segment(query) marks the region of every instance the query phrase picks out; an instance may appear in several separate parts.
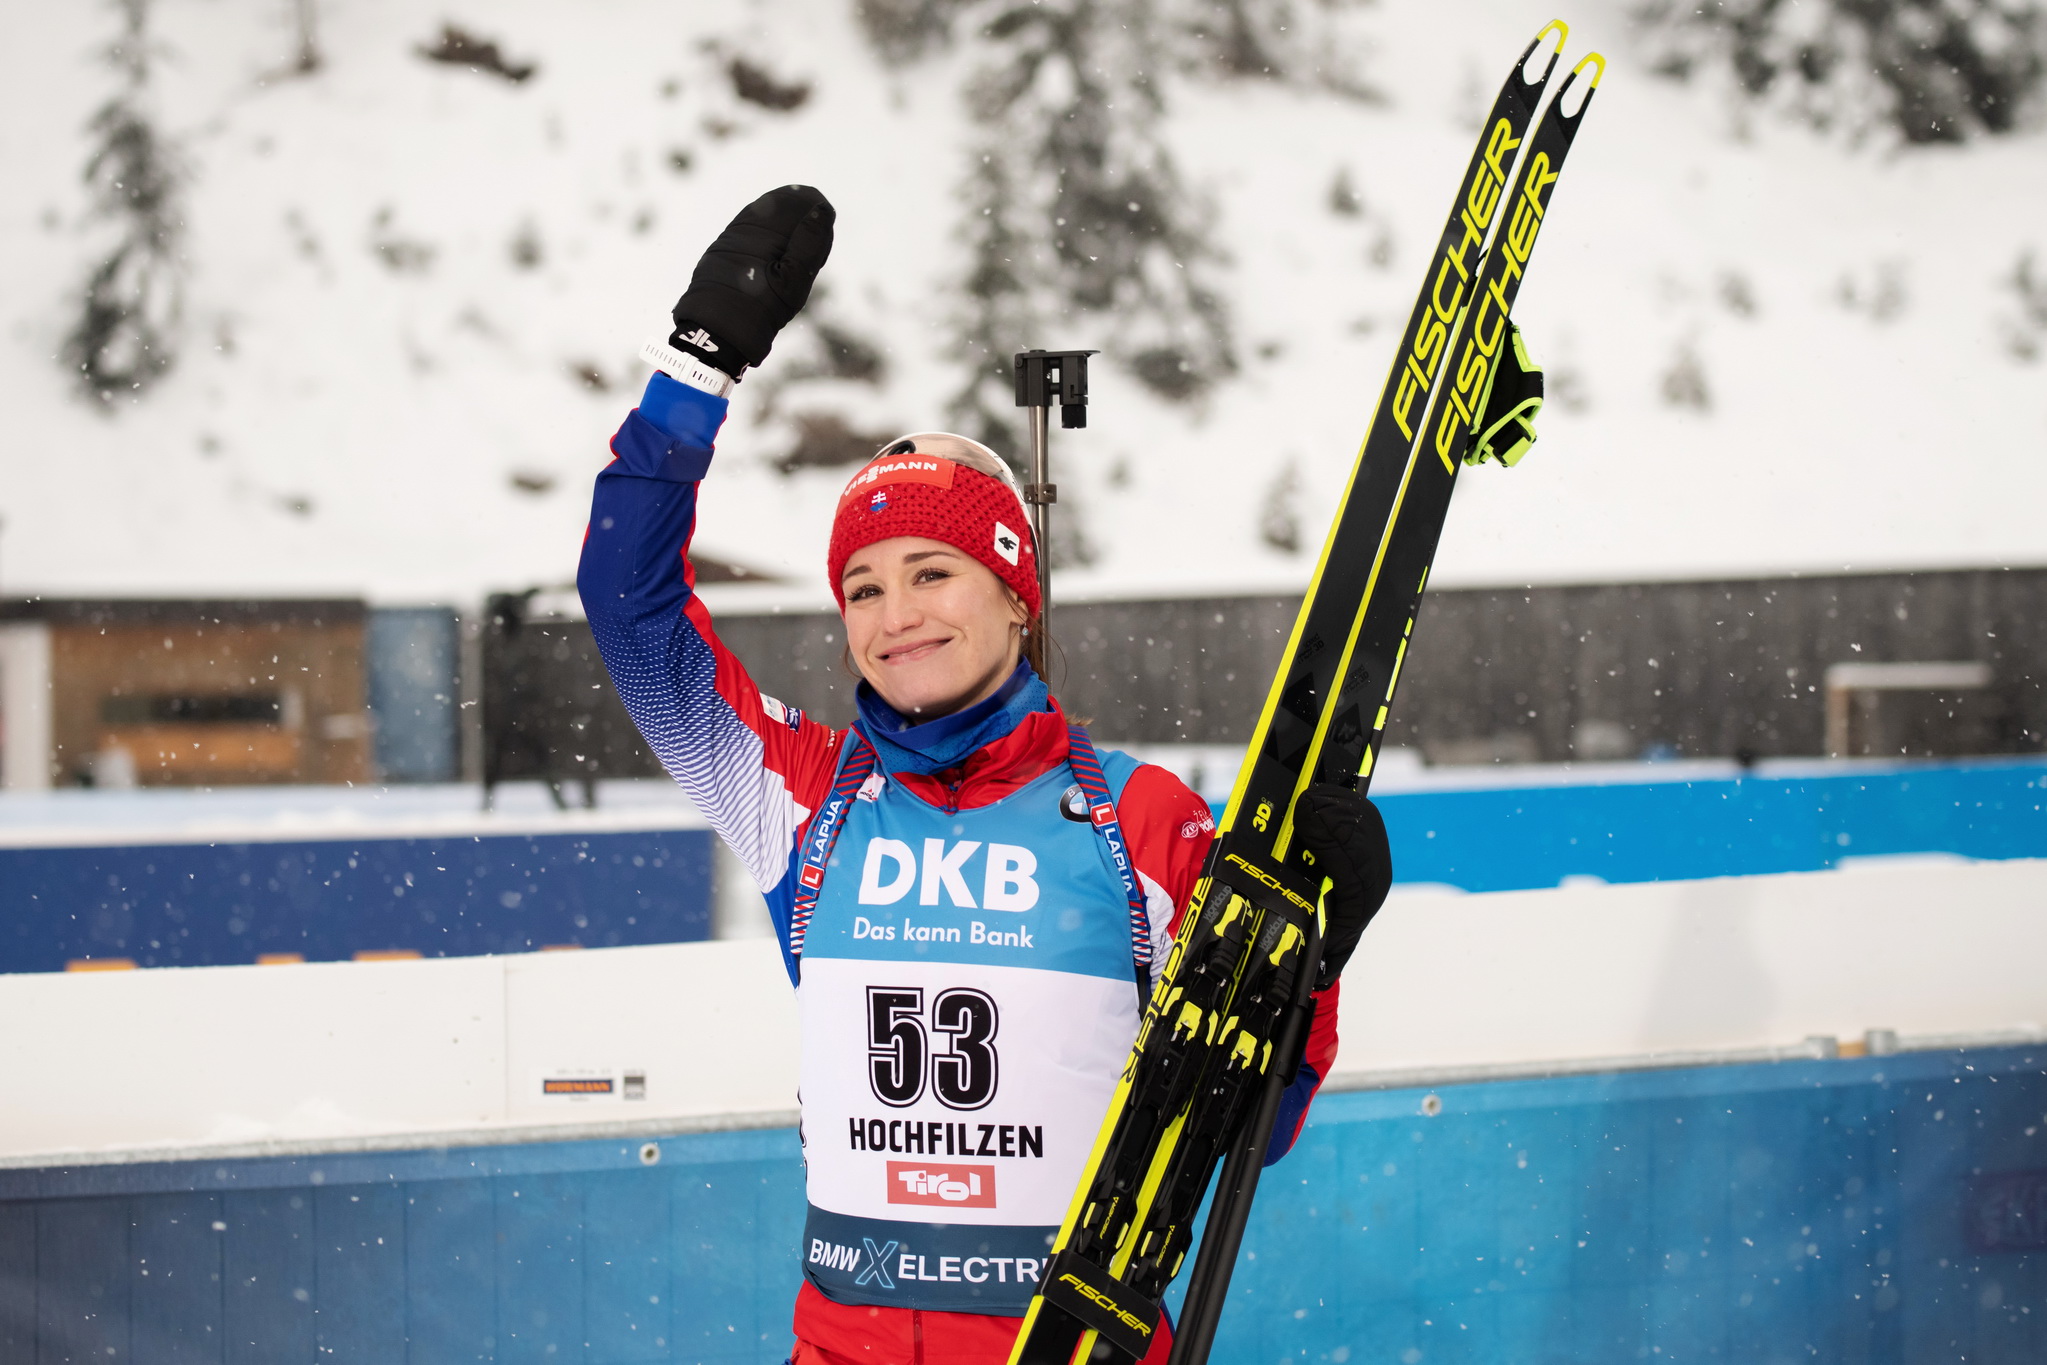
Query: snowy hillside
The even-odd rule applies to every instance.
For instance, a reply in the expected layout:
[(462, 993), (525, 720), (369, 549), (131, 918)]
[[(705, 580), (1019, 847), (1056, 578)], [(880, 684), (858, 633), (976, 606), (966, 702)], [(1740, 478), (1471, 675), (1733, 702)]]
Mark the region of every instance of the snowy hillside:
[[(702, 549), (792, 583), (775, 595), (825, 603), (818, 562), (842, 469), (779, 470), (809, 416), (873, 436), (939, 425), (964, 373), (949, 330), (968, 260), (959, 207), (975, 131), (961, 110), (966, 51), (884, 61), (856, 26), (851, 0), (787, 0), (723, 6), (494, 0), (443, 13), (385, 0), (320, 5), (320, 70), (288, 75), (287, 5), (238, 0), (156, 0), (151, 33), (162, 50), (149, 96), (186, 172), (179, 362), (159, 384), (105, 413), (55, 361), (93, 255), (83, 184), (90, 118), (116, 80), (97, 54), (118, 28), (111, 6), (10, 3), (0, 62), (0, 402), (0, 593), (365, 593), (381, 601), (453, 600), (572, 576), (591, 474), (645, 374), (634, 352), (658, 330), (699, 249), (740, 204), (774, 183), (814, 182), (839, 205), (839, 240), (813, 315), (741, 389), (705, 499)], [(1612, 60), (1516, 312), (1554, 385), (1536, 454), (1513, 472), (1485, 468), (1462, 481), (1435, 582), (1476, 584), (2047, 562), (2047, 387), (2039, 329), (2011, 281), (2027, 251), (2047, 259), (2047, 139), (2038, 130), (1927, 148), (1826, 136), (1770, 116), (1737, 117), (1717, 87), (1654, 77), (1622, 0), (1573, 5), (1572, 54), (1601, 47)], [(1169, 404), (1113, 363), (1099, 366), (1090, 430), (1055, 436), (1055, 475), (1096, 556), (1060, 587), (1073, 596), (1276, 589), (1304, 582), (1485, 99), (1550, 4), (1385, 0), (1333, 19), (1376, 100), (1255, 81), (1172, 85), (1162, 128), (1186, 182), (1213, 203), (1239, 372), (1196, 403)], [(422, 58), (445, 17), (537, 68), (523, 82)], [(814, 323), (876, 347), (865, 376), (790, 376), (829, 370)], [(1101, 320), (1079, 317), (1009, 345), (1103, 345)], [(1303, 527), (1293, 553), (1269, 543), (1274, 497)], [(735, 89), (735, 56), (769, 82), (765, 103)]]

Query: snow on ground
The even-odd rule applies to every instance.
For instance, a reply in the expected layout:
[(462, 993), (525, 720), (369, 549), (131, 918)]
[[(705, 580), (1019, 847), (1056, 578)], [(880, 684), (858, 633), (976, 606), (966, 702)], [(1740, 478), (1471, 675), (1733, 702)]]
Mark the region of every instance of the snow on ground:
[[(633, 354), (658, 329), (698, 250), (741, 203), (777, 182), (815, 182), (840, 206), (839, 241), (817, 309), (889, 347), (887, 385), (793, 384), (763, 422), (774, 365), (742, 387), (704, 503), (704, 550), (793, 580), (777, 600), (827, 604), (817, 567), (841, 471), (777, 474), (791, 412), (828, 403), (865, 430), (935, 425), (957, 381), (943, 323), (964, 252), (952, 224), (969, 132), (959, 108), (960, 58), (886, 70), (857, 33), (847, 0), (779, 0), (710, 9), (625, 0), (571, 6), (507, 0), (448, 14), (541, 68), (524, 86), (418, 59), (442, 16), (388, 0), (321, 7), (325, 70), (282, 79), (284, 8), (157, 0), (161, 107), (190, 170), (183, 361), (167, 381), (108, 417), (79, 402), (53, 359), (89, 256), (80, 227), (87, 120), (113, 79), (93, 57), (114, 29), (109, 6), (17, 4), (0, 55), (0, 396), (0, 593), (347, 593), (388, 601), (451, 601), (572, 576), (590, 478), (646, 371)], [(1571, 50), (1602, 47), (1614, 61), (1573, 157), (1517, 313), (1558, 388), (1529, 461), (1465, 479), (1442, 547), (1436, 583), (1482, 584), (2047, 562), (2047, 464), (2035, 459), (2047, 388), (2004, 340), (2016, 303), (2004, 282), (2024, 249), (2045, 250), (2041, 132), (1931, 149), (1856, 148), (1761, 118), (1740, 132), (1719, 95), (1653, 78), (1631, 40), (1622, 0), (1579, 5)], [(1168, 132), (1186, 173), (1219, 207), (1244, 373), (1197, 410), (1167, 408), (1112, 365), (1098, 367), (1091, 429), (1055, 437), (1055, 474), (1102, 555), (1061, 580), (1065, 596), (1279, 590), (1303, 583), (1490, 87), (1549, 7), (1460, 0), (1391, 0), (1356, 12), (1382, 105), (1240, 83), (1179, 93)], [(781, 115), (736, 100), (719, 64), (736, 50), (816, 86), (806, 106)], [(1300, 467), (1306, 547), (1290, 556), (1259, 542), (1257, 505), (1288, 461)], [(1664, 380), (1689, 350), (1707, 406), (1672, 405)], [(1364, 198), (1361, 217), (1332, 213), (1329, 186), (1343, 169)], [(1018, 345), (1093, 344), (1086, 321)], [(432, 252), (424, 269), (392, 269), (415, 246)], [(539, 244), (536, 266), (513, 263), (520, 237)], [(1869, 305), (1894, 280), (1895, 312)]]

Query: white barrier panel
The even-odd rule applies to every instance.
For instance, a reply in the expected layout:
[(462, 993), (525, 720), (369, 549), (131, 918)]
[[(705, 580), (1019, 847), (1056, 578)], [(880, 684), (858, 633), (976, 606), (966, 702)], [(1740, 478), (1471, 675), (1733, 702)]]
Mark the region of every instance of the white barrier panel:
[(1854, 1040), (1877, 1028), (1908, 1036), (2038, 1031), (2047, 1010), (2047, 860), (1969, 862), (1918, 858), (1860, 862), (1826, 872), (1469, 895), (1397, 890), (1365, 938), (1343, 981), (1341, 1048), (1333, 1079), (1376, 1073), (1512, 1067), (1576, 1059), (1721, 1052), (1782, 1046), (1819, 1034)]
[[(485, 958), (0, 977), (0, 1095), (0, 1164), (20, 1166), (186, 1153), (245, 1153), (529, 1135), (537, 1127), (559, 1137), (586, 1125), (690, 1123), (794, 1112), (797, 1031), (793, 998), (773, 941), (756, 940)], [(1710, 1052), (1788, 1044), (1810, 1035), (1977, 1033), (2038, 1026), (2047, 1016), (2047, 861), (1930, 864), (1922, 860), (1811, 874), (1469, 895), (1400, 889), (1367, 936), (1344, 981), (1342, 1050), (1332, 1082), (1674, 1052)]]
[(475, 958), (0, 976), (0, 1091), (0, 1165), (44, 1165), (50, 1154), (241, 1152), (384, 1144), (375, 1139), (641, 1119), (669, 1120), (795, 1108), (797, 1031), (793, 997), (773, 941), (753, 940)]

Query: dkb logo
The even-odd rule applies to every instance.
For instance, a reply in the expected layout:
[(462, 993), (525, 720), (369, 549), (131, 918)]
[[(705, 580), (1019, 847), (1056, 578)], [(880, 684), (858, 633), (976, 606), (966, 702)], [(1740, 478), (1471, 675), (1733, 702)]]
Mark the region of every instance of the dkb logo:
[[(870, 838), (865, 855), (858, 901), (864, 905), (892, 905), (904, 899), (914, 886), (918, 891), (918, 905), (938, 906), (942, 892), (954, 907), (1023, 913), (1035, 907), (1040, 887), (1034, 878), (1039, 859), (1028, 847), (999, 843), (987, 843), (985, 855), (981, 841), (948, 842), (937, 838), (923, 839), (921, 857), (906, 841), (879, 837)], [(972, 877), (973, 865), (978, 863), (980, 899), (976, 902)]]

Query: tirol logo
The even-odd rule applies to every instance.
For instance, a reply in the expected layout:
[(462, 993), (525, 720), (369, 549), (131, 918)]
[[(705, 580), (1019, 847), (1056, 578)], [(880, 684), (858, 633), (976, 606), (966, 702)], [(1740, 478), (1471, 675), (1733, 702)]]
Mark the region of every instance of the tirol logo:
[(928, 1205), (962, 1208), (996, 1208), (994, 1166), (895, 1162), (887, 1162), (888, 1202), (892, 1204)]

